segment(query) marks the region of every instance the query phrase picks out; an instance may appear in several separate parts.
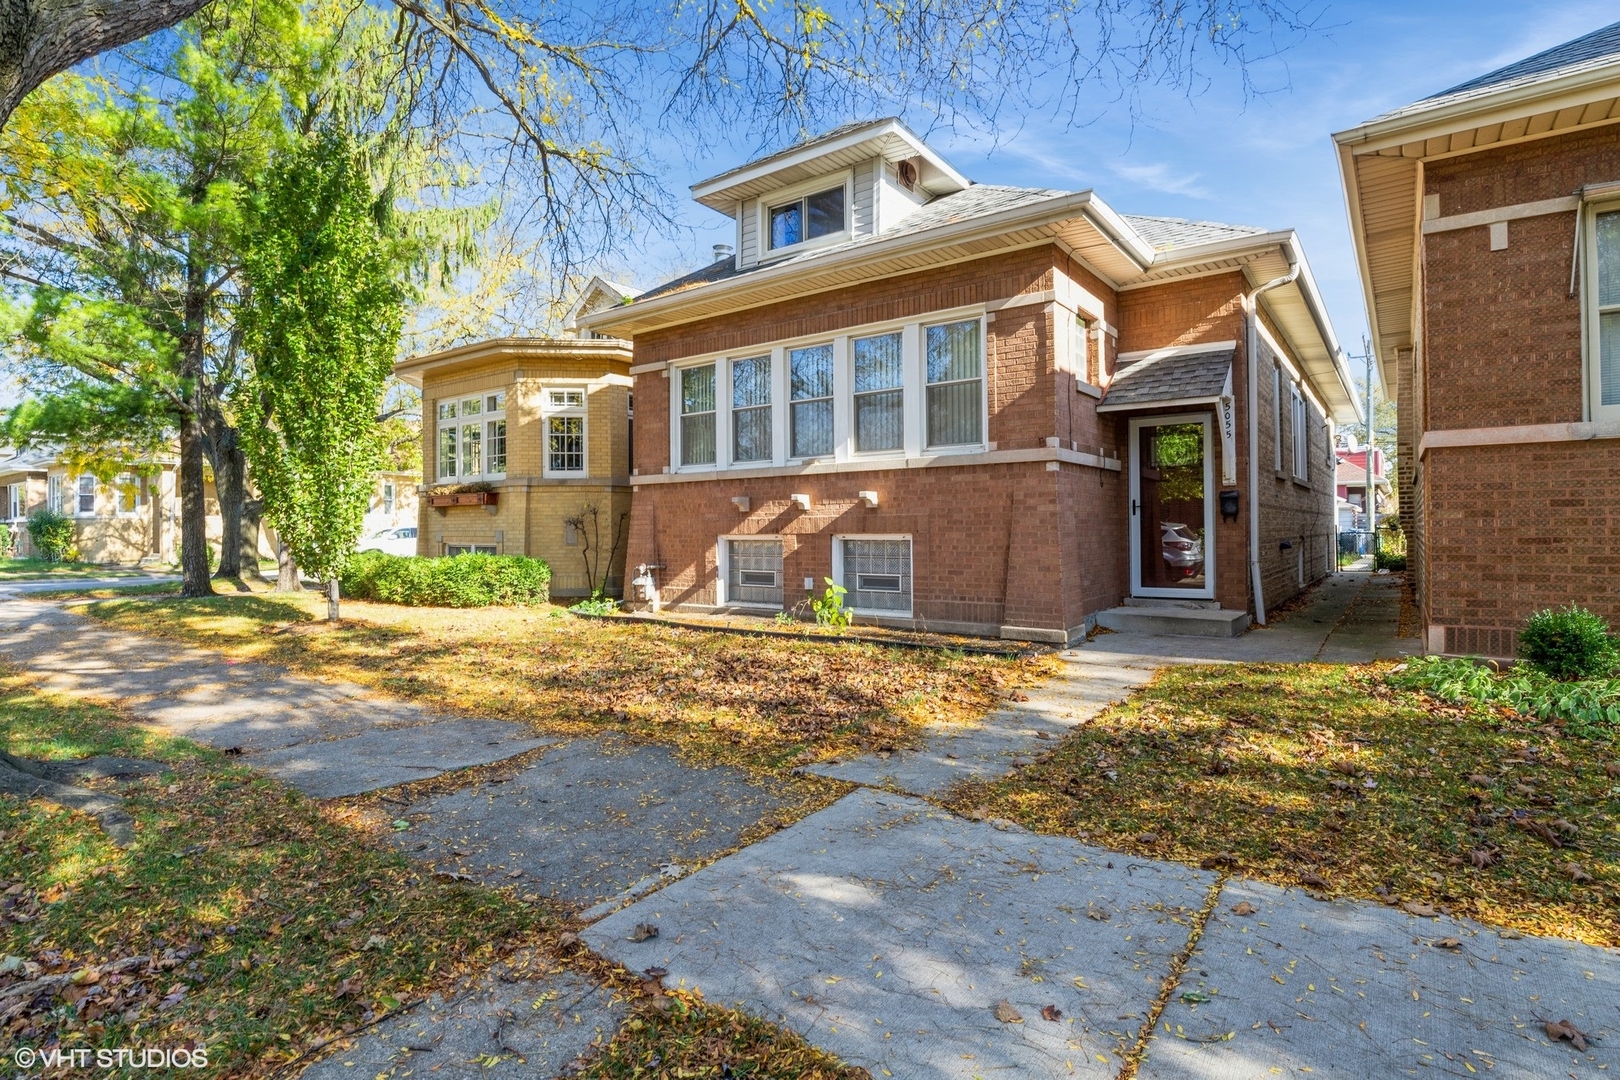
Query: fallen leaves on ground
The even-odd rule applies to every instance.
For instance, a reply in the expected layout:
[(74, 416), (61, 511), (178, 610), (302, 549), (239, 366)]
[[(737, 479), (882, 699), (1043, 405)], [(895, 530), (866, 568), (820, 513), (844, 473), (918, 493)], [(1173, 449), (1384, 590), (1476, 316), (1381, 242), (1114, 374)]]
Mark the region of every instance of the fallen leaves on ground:
[(1260, 909), (1248, 901), (1242, 901), (1230, 908), (1232, 913), (1239, 916), (1251, 916), (1258, 913)]
[(1583, 1051), (1588, 1048), (1588, 1036), (1577, 1028), (1567, 1018), (1556, 1022), (1549, 1021), (1544, 1024), (1544, 1029), (1549, 1038), (1554, 1041), (1567, 1040), (1574, 1046), (1576, 1050)]
[(1538, 720), (1500, 710), (1451, 705), (1384, 682), (1387, 665), (1350, 666), (1305, 664), (1170, 668), (1134, 697), (1070, 731), (1044, 758), (999, 780), (963, 783), (949, 795), (952, 807), (1152, 858), (1166, 858), (1338, 896), (1373, 898), (1422, 913), (1474, 918), (1493, 925), (1620, 947), (1620, 821), (1614, 810), (1613, 743), (1576, 738)]
[(1009, 1001), (1002, 999), (996, 1003), (993, 1009), (993, 1015), (999, 1021), (1006, 1024), (1023, 1023), (1023, 1017)]
[[(280, 664), (315, 678), (348, 680), (456, 714), (519, 720), (556, 735), (591, 735), (608, 729), (671, 745), (687, 759), (777, 768), (848, 753), (910, 745), (926, 724), (973, 722), (1003, 702), (1013, 688), (1055, 670), (1048, 656), (1027, 659), (793, 639), (770, 638), (574, 618), (555, 608), (426, 609), (348, 601), (336, 628), (316, 620), (325, 600), (315, 595), (239, 594), (192, 600), (165, 597), (111, 598), (78, 609), (117, 626), (202, 646), (231, 656)], [(309, 629), (306, 634), (277, 633), (290, 624)]]

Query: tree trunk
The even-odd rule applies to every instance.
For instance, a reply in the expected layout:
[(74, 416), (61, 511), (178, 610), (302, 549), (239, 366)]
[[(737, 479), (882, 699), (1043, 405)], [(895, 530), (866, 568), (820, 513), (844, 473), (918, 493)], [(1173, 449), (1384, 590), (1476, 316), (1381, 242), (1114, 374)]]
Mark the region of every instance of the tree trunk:
[(339, 619), (340, 589), (340, 583), (338, 578), (335, 576), (328, 579), (326, 587), (328, 620), (336, 623)]
[(259, 539), (262, 525), (264, 503), (262, 498), (246, 498), (243, 502), (240, 536), (240, 552), (242, 576), (257, 581), (265, 580), (260, 568), (260, 552)]
[(203, 461), (203, 434), (194, 409), (188, 409), (181, 418), (179, 480), (181, 504), (180, 538), (183, 581), (181, 595), (185, 597), (200, 597), (213, 595), (209, 577)]
[(0, 0), (0, 126), (4, 125), (23, 98), (51, 76), (93, 56), (118, 47), (175, 24), (201, 9), (208, 0)]
[(278, 578), (275, 588), (275, 592), (299, 592), (303, 591), (299, 570), (288, 546), (277, 539)]
[[(238, 443), (236, 430), (227, 424), (216, 407), (205, 420), (211, 452), (209, 456), (213, 466), (217, 498), (221, 517), (221, 546), (219, 564), (214, 576), (220, 580), (239, 580), (243, 574), (242, 539), (244, 528), (244, 504), (246, 500), (246, 461)], [(257, 570), (256, 555), (251, 561), (255, 574)]]

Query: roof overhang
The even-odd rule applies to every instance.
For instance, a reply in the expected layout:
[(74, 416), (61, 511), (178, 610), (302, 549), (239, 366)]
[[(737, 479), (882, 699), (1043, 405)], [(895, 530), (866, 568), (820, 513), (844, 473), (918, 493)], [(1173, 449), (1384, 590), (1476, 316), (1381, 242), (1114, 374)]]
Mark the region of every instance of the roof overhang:
[(887, 163), (913, 158), (920, 162), (917, 186), (932, 197), (964, 190), (971, 182), (897, 119), (891, 118), (843, 130), (765, 157), (691, 186), (694, 200), (719, 212), (732, 215), (737, 202), (880, 155)]
[(420, 389), (425, 375), (432, 372), (445, 372), (498, 360), (519, 361), (543, 370), (544, 365), (562, 360), (576, 360), (583, 357), (595, 358), (604, 364), (629, 366), (632, 354), (628, 342), (607, 339), (505, 338), (497, 338), (472, 343), (433, 353), (407, 358), (395, 363), (393, 373), (401, 380)]
[(1396, 355), (1413, 346), (1418, 254), (1422, 212), (1422, 164), (1427, 161), (1565, 133), (1583, 128), (1620, 122), (1620, 59), (1489, 91), (1437, 99), (1432, 106), (1414, 105), (1333, 135), (1371, 334), (1385, 387), (1394, 385)]

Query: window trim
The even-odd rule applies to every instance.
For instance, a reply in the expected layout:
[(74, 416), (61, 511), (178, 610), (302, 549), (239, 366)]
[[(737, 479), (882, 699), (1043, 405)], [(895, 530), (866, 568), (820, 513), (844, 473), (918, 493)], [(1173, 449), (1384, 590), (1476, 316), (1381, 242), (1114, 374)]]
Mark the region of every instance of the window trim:
[[(131, 519), (140, 517), (145, 509), (145, 487), (142, 478), (132, 473), (121, 473), (114, 479), (111, 493), (113, 497), (115, 517)], [(127, 479), (135, 493), (134, 506), (131, 510), (122, 509), (123, 492), (121, 489)]]
[[(698, 354), (670, 361), (664, 368), (671, 386), (668, 398), (669, 432), (667, 472), (684, 474), (791, 466), (812, 462), (848, 463), (858, 461), (933, 458), (993, 451), (996, 443), (989, 439), (992, 354), (989, 345), (989, 321), (984, 305), (980, 304), (846, 327), (831, 335), (824, 333), (769, 341), (729, 351)], [(979, 322), (980, 369), (980, 442), (932, 448), (926, 446), (926, 387), (925, 343), (927, 327), (965, 321)], [(901, 333), (903, 445), (895, 450), (856, 451), (854, 427), (854, 339)], [(790, 453), (789, 353), (798, 347), (831, 344), (833, 348), (833, 453), (800, 458)], [(731, 457), (730, 361), (760, 357), (769, 352), (773, 366), (772, 428), (775, 453), (770, 461), (734, 462)], [(682, 465), (680, 383), (683, 371), (712, 364), (716, 366), (716, 454), (714, 464)]]
[(908, 545), (909, 574), (911, 585), (907, 608), (903, 611), (888, 609), (868, 609), (851, 606), (847, 609), (854, 614), (870, 618), (907, 619), (915, 618), (916, 594), (916, 544), (913, 534), (888, 534), (868, 533), (846, 534), (839, 533), (832, 536), (832, 581), (842, 584), (844, 580), (845, 560), (844, 547), (845, 541), (906, 541)]
[[(716, 606), (767, 612), (789, 610), (786, 570), (787, 546), (785, 533), (763, 533), (741, 534), (729, 533), (716, 537)], [(730, 546), (733, 541), (777, 541), (782, 547), (783, 566), (777, 586), (782, 592), (782, 603), (775, 605), (755, 601), (735, 600), (730, 597)]]
[[(80, 518), (96, 517), (95, 502), (98, 484), (93, 474), (81, 474), (75, 478), (74, 487), (74, 512), (72, 516)], [(87, 494), (91, 500), (91, 509), (87, 511), (82, 509), (82, 501)], [(86, 480), (90, 481), (90, 489), (87, 493), (83, 488)]]
[(499, 554), (498, 545), (493, 544), (457, 543), (445, 542), (443, 549), (443, 557), (455, 557), (465, 554), (478, 554), (495, 555)]
[[(776, 190), (757, 199), (756, 218), (758, 251), (757, 258), (761, 263), (845, 242), (853, 237), (854, 194), (853, 169), (821, 176)], [(844, 189), (844, 228), (840, 231), (782, 247), (771, 247), (770, 242), (770, 210), (820, 192), (833, 189), (841, 184)]]
[(55, 513), (62, 514), (65, 506), (66, 476), (60, 473), (47, 475), (46, 507)]
[(1294, 479), (1301, 482), (1308, 482), (1310, 474), (1309, 465), (1309, 406), (1300, 386), (1290, 383), (1290, 408), (1293, 466), (1292, 474)]
[[(590, 477), (590, 387), (584, 382), (546, 383), (541, 386), (541, 399), (542, 475), (547, 478), (581, 479)], [(551, 460), (551, 420), (560, 417), (578, 417), (581, 421), (580, 439), (582, 467), (578, 470), (554, 469)], [(578, 391), (581, 395), (581, 404), (556, 406), (551, 403), (552, 392)]]
[[(448, 395), (433, 400), (433, 450), (434, 476), (438, 482), (498, 481), (506, 478), (508, 470), (494, 471), (488, 470), (491, 422), (508, 421), (507, 399), (512, 388), (507, 385), (478, 391)], [(463, 429), (472, 425), (476, 417), (479, 436), (479, 472), (466, 472), (466, 446)], [(450, 434), (453, 440), (454, 472), (444, 472), (445, 434)], [(466, 414), (463, 407), (466, 402), (477, 399), (480, 410), (475, 414)], [(501, 395), (501, 409), (487, 409), (488, 398)], [(443, 409), (448, 403), (456, 406), (455, 416), (443, 416)]]
[(1284, 382), (1281, 364), (1273, 361), (1273, 386), (1272, 397), (1274, 457), (1274, 472), (1280, 476), (1285, 470), (1283, 413), (1283, 390)]
[[(1606, 405), (1601, 404), (1602, 345), (1601, 338), (1600, 271), (1597, 247), (1597, 220), (1600, 215), (1620, 212), (1620, 199), (1582, 204), (1582, 253), (1584, 266), (1590, 270), (1582, 274), (1581, 290), (1582, 346), (1583, 422), (1620, 421), (1620, 404)], [(1620, 305), (1610, 305), (1610, 312), (1620, 311)]]
[(27, 496), (26, 487), (26, 481), (7, 485), (6, 499), (7, 521), (18, 521), (23, 520), (25, 516)]

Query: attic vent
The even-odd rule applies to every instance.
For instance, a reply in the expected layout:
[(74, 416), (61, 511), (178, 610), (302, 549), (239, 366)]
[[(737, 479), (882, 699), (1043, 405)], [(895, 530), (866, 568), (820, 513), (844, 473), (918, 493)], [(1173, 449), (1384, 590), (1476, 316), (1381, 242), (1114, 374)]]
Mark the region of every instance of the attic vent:
[(901, 185), (908, 191), (914, 190), (918, 177), (918, 168), (914, 159), (900, 160), (896, 165), (896, 173)]

